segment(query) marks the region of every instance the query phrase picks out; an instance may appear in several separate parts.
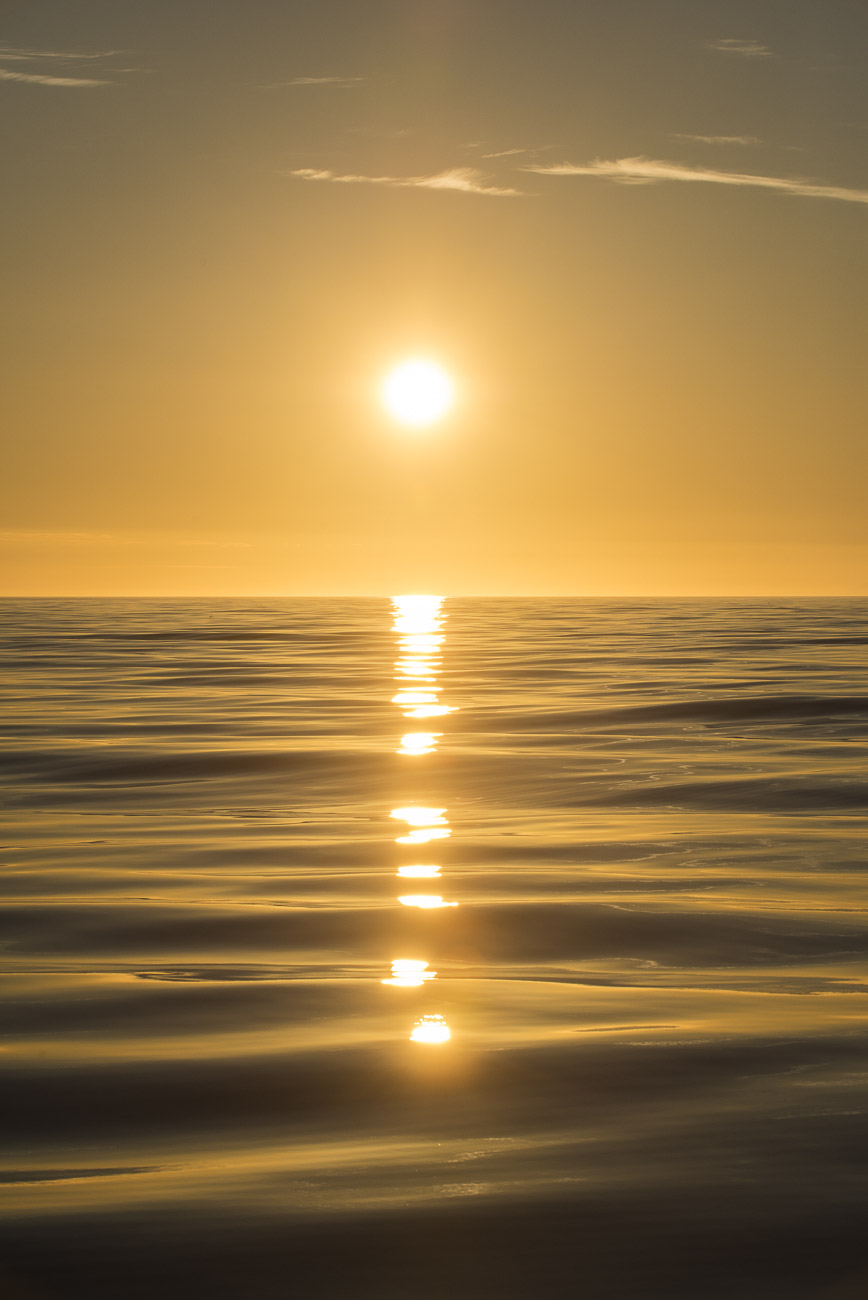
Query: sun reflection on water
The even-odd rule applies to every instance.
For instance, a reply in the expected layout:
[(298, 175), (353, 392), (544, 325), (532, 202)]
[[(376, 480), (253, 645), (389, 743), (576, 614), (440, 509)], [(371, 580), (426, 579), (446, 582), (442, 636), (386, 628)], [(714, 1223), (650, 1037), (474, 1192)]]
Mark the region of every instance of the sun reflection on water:
[(396, 838), (396, 843), (413, 845), (426, 843), (438, 839), (447, 838), (452, 834), (444, 814), (446, 809), (411, 806), (392, 810), (390, 815), (393, 819), (406, 821), (411, 828), (410, 833)]
[(396, 661), (394, 666), (399, 673), (412, 680), (425, 680), (434, 678), (436, 674), (435, 667), (425, 660), (412, 658)]
[(401, 747), (397, 752), (410, 756), (416, 756), (428, 754), (435, 751), (438, 740), (443, 733), (418, 732), (405, 734), (401, 739)]
[(437, 635), (426, 633), (414, 633), (399, 637), (399, 644), (404, 653), (416, 655), (433, 655), (443, 643), (445, 639), (443, 635)]
[(397, 959), (392, 961), (391, 966), (392, 973), (390, 977), (382, 980), (381, 984), (401, 987), (421, 987), (424, 983), (435, 980), (438, 972), (429, 970), (427, 962), (414, 959)]
[[(444, 642), (443, 598), (431, 595), (395, 596), (393, 629), (396, 634), (398, 657), (394, 662), (397, 690), (392, 700), (406, 719), (444, 718), (455, 711), (455, 707), (441, 702), (438, 681)], [(392, 810), (389, 816), (406, 824), (408, 831), (395, 839), (399, 845), (417, 845), (451, 836), (445, 808), (409, 804)], [(413, 958), (392, 961), (392, 975), (381, 983), (404, 988), (419, 988), (435, 979), (437, 973), (429, 970), (428, 963)], [(441, 1045), (451, 1038), (451, 1030), (440, 1014), (426, 1014), (416, 1020), (410, 1036), (413, 1042)], [(395, 752), (400, 755), (421, 759), (435, 752), (443, 732), (413, 731), (401, 736)], [(456, 903), (434, 894), (408, 894), (397, 897), (400, 906), (428, 911), (457, 907)], [(438, 879), (442, 871), (440, 865), (412, 863), (398, 866), (397, 876), (404, 879)], [(423, 766), (413, 766), (413, 771), (427, 771)]]
[(399, 897), (399, 901), (402, 905), (410, 907), (416, 907), (422, 909), (435, 909), (458, 906), (456, 902), (446, 902), (441, 896), (429, 895), (407, 895)]
[(428, 828), (430, 829), (411, 830), (407, 835), (396, 838), (396, 843), (411, 845), (415, 845), (427, 843), (434, 840), (448, 838), (451, 834), (451, 829)]
[(393, 809), (390, 814), (392, 818), (405, 821), (412, 826), (425, 827), (445, 824), (445, 808), (436, 808), (421, 806), (410, 806)]
[(438, 627), (444, 598), (433, 594), (406, 594), (394, 596), (392, 602), (396, 612), (394, 623), (395, 630), (402, 634), (428, 632), (434, 626)]
[[(393, 597), (394, 616), (393, 629), (397, 635), (399, 657), (394, 666), (399, 677), (433, 686), (441, 663), (439, 656), (444, 641), (442, 607), (444, 598), (432, 595), (405, 595)], [(453, 710), (448, 706), (442, 705), (434, 691), (426, 691), (422, 699), (395, 698), (393, 702), (426, 706), (433, 712), (416, 712), (408, 716), (440, 716)]]
[(425, 1015), (416, 1021), (410, 1036), (411, 1041), (429, 1044), (442, 1044), (451, 1038), (450, 1028), (442, 1016), (438, 1015)]

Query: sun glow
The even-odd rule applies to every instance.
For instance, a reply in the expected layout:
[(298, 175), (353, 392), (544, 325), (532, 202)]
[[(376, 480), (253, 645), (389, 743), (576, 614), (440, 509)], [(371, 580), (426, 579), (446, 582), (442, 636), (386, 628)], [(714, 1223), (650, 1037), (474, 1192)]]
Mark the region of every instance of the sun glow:
[(425, 359), (411, 359), (395, 367), (386, 377), (382, 386), (382, 399), (387, 410), (400, 423), (408, 427), (420, 428), (433, 424), (445, 415), (454, 404), (454, 384), (449, 375), (437, 364)]

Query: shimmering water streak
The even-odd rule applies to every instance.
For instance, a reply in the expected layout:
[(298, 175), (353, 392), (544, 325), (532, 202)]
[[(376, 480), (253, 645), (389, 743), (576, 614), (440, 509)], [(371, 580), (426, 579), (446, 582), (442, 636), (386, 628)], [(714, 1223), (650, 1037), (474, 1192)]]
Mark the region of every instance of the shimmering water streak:
[(451, 829), (447, 828), (431, 827), (432, 828), (415, 829), (396, 839), (396, 843), (411, 845), (423, 844), (436, 840), (451, 837)]
[(396, 843), (411, 845), (421, 844), (440, 839), (446, 839), (452, 834), (444, 815), (447, 810), (434, 808), (410, 806), (392, 810), (390, 814), (393, 819), (406, 821), (412, 828), (408, 833), (396, 838)]
[(413, 805), (392, 809), (389, 816), (395, 819), (406, 821), (410, 826), (427, 828), (446, 824), (445, 808), (434, 808)]
[(437, 694), (432, 691), (413, 691), (405, 690), (400, 692), (392, 698), (392, 702), (401, 706), (404, 718), (423, 718), (443, 716), (455, 711), (454, 707), (439, 703)]
[(425, 983), (436, 979), (438, 973), (428, 969), (428, 963), (424, 961), (415, 959), (396, 959), (391, 962), (392, 972), (390, 977), (382, 980), (382, 984), (398, 987), (420, 987)]
[(456, 902), (448, 902), (438, 895), (406, 895), (400, 896), (398, 901), (403, 905), (409, 907), (416, 907), (422, 909), (435, 909), (458, 906)]
[[(437, 672), (442, 663), (442, 652), (445, 641), (443, 599), (437, 596), (412, 595), (393, 598), (393, 630), (396, 634), (400, 656), (395, 665), (399, 686), (402, 679), (424, 680), (426, 690), (399, 689), (391, 701), (400, 707), (404, 717), (444, 717), (455, 710), (440, 701)], [(450, 835), (443, 809), (411, 806), (392, 810), (391, 817), (406, 820), (413, 829), (396, 841), (402, 845), (428, 842)], [(403, 734), (397, 752), (403, 756), (421, 759), (435, 752), (443, 733), (419, 731)], [(422, 1017), (409, 1035), (414, 1042), (445, 1043), (451, 1036), (440, 1015)], [(404, 907), (426, 912), (455, 907), (456, 903), (434, 894), (406, 894), (398, 896), (398, 902)], [(440, 875), (440, 867), (401, 864), (397, 873), (400, 877), (432, 878)]]
[(400, 751), (403, 755), (414, 757), (435, 752), (438, 740), (443, 733), (434, 733), (420, 732), (405, 734), (401, 739)]
[(410, 1036), (412, 1041), (427, 1044), (441, 1044), (450, 1040), (451, 1036), (450, 1028), (443, 1017), (437, 1014), (429, 1014), (421, 1017), (415, 1024)]

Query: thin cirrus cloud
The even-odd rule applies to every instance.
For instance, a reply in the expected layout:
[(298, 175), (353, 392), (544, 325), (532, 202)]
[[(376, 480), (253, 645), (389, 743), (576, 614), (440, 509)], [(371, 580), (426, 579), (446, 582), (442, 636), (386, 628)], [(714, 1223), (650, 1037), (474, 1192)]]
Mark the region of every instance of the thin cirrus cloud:
[(721, 52), (749, 58), (771, 58), (775, 55), (768, 47), (753, 39), (724, 38), (706, 42), (707, 48)]
[(758, 137), (745, 135), (709, 135), (686, 133), (671, 133), (670, 138), (716, 145), (757, 146), (763, 143)]
[(0, 58), (4, 61), (21, 61), (44, 60), (66, 62), (84, 62), (109, 58), (121, 53), (117, 50), (94, 52), (81, 52), (38, 50), (0, 45)]
[(327, 75), (329, 76), (298, 76), (278, 82), (268, 83), (260, 87), (260, 89), (272, 90), (290, 87), (307, 87), (330, 86), (341, 88), (350, 88), (355, 87), (361, 83), (364, 78), (356, 76), (349, 77)]
[(498, 197), (517, 196), (522, 192), (515, 189), (490, 185), (487, 174), (475, 168), (460, 167), (429, 175), (403, 177), (350, 174), (338, 174), (326, 169), (305, 168), (292, 170), (289, 175), (302, 180), (349, 184), (365, 184), (396, 188), (414, 188), (452, 191)]
[(0, 80), (60, 87), (92, 87), (113, 84), (105, 79), (55, 76), (49, 74), (27, 73), (5, 68), (0, 65)]
[(636, 157), (611, 160), (598, 160), (583, 164), (532, 165), (522, 169), (539, 174), (598, 177), (626, 184), (650, 184), (664, 182), (700, 183), (766, 189), (797, 196), (828, 199), (868, 205), (868, 190), (817, 183), (802, 179), (759, 175), (696, 167), (678, 163)]
[(357, 84), (362, 81), (362, 77), (316, 76), (300, 76), (291, 79), (284, 84), (291, 86), (333, 85), (347, 87)]
[[(0, 80), (57, 87), (85, 88), (113, 84), (110, 78), (77, 75), (75, 65), (86, 65), (115, 56), (120, 51), (90, 52), (86, 53), (28, 49), (0, 45)], [(73, 65), (72, 74), (58, 73), (58, 65)], [(38, 65), (28, 68), (8, 67), (9, 63)], [(46, 64), (48, 68), (44, 70), (39, 66)]]

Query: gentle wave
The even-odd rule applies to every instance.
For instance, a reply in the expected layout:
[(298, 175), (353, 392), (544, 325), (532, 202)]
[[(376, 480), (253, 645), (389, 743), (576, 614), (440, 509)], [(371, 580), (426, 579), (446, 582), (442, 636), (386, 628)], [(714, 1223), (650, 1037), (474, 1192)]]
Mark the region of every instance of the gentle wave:
[(620, 727), (625, 724), (675, 720), (706, 722), (734, 722), (764, 720), (832, 719), (839, 716), (868, 716), (868, 694), (861, 696), (836, 697), (832, 696), (792, 697), (771, 695), (758, 698), (696, 699), (601, 710), (565, 711), (516, 715), (508, 715), (502, 730), (566, 730), (574, 733), (587, 725)]

